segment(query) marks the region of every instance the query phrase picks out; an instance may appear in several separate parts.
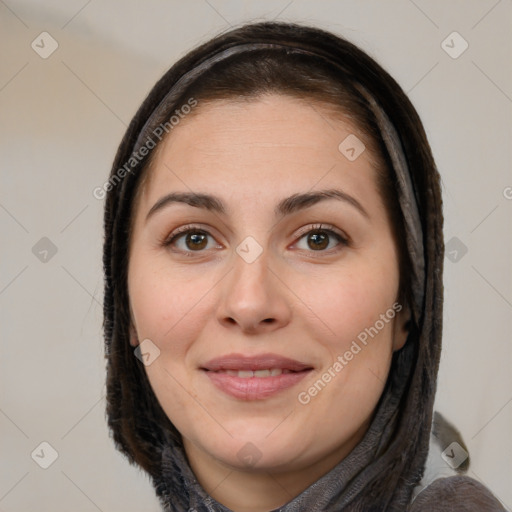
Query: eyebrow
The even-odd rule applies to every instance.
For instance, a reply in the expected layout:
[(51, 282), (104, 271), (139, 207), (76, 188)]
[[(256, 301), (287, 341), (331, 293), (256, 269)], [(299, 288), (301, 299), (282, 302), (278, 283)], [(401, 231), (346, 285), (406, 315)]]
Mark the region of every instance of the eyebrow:
[[(351, 205), (361, 213), (365, 217), (369, 220), (369, 215), (358, 200), (343, 191), (336, 189), (325, 190), (295, 194), (280, 201), (274, 210), (275, 215), (279, 217), (283, 217), (307, 208), (322, 201), (333, 199), (345, 202)], [(166, 195), (159, 199), (152, 207), (149, 211), (146, 217), (146, 222), (157, 212), (173, 204), (179, 203), (184, 204), (214, 212), (220, 214), (226, 214), (226, 209), (221, 199), (208, 194), (189, 192), (174, 192)]]

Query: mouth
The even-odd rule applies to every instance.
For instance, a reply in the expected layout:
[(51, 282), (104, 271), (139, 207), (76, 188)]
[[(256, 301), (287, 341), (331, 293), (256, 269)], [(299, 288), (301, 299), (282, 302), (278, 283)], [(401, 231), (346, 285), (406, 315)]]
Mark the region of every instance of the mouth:
[(299, 361), (273, 354), (265, 354), (258, 356), (244, 356), (240, 354), (232, 354), (225, 356), (219, 357), (205, 363), (200, 369), (217, 389), (232, 397), (242, 400), (263, 400), (294, 386), (312, 371), (313, 367)]
[(240, 378), (250, 378), (254, 377), (259, 378), (273, 377), (289, 373), (297, 373), (287, 369), (277, 368), (271, 368), (273, 369), (255, 370), (218, 370), (214, 373), (226, 373), (227, 375), (236, 376)]

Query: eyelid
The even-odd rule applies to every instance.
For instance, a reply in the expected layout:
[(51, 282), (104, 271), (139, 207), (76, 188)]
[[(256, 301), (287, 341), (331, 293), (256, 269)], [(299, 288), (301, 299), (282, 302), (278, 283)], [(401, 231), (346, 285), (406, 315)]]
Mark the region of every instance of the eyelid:
[[(291, 249), (305, 255), (309, 258), (319, 259), (332, 257), (339, 254), (343, 249), (351, 246), (351, 240), (345, 233), (339, 230), (334, 225), (317, 223), (315, 224), (302, 227), (294, 236), (295, 240), (292, 245)], [(337, 244), (329, 249), (321, 250), (304, 249), (297, 246), (309, 233), (322, 232), (327, 233), (329, 237), (337, 239)]]
[(350, 238), (345, 233), (341, 231), (333, 225), (329, 224), (317, 223), (315, 224), (310, 224), (302, 227), (294, 234), (294, 238), (300, 239), (305, 235), (313, 231), (323, 231), (332, 232), (337, 235), (348, 244), (350, 242)]
[(212, 233), (212, 228), (199, 224), (189, 224), (178, 227), (160, 241), (161, 245), (168, 246), (173, 242), (181, 235), (185, 234), (191, 231), (200, 231), (205, 233), (209, 236), (215, 239), (216, 243), (220, 244)]

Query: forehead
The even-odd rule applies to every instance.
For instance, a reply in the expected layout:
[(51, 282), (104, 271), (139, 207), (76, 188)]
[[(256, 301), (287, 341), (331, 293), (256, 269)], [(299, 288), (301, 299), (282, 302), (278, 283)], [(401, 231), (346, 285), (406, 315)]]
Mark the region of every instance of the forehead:
[[(143, 196), (150, 202), (169, 187), (182, 190), (221, 191), (247, 196), (258, 194), (270, 195), (274, 192), (281, 194), (331, 186), (343, 186), (360, 195), (377, 192), (375, 167), (379, 166), (367, 136), (355, 125), (347, 114), (336, 112), (326, 106), (312, 100), (278, 95), (269, 95), (249, 100), (217, 100), (198, 105), (191, 114), (185, 116), (161, 144), (153, 160)], [(356, 159), (348, 158), (354, 154), (346, 153), (347, 145), (354, 147), (359, 155)]]

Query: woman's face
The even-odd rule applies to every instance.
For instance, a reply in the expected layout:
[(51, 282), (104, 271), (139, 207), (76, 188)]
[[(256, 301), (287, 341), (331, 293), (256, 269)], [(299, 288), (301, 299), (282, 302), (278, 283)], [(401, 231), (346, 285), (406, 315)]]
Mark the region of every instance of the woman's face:
[(343, 458), (363, 436), (385, 385), (393, 351), (403, 346), (406, 338), (404, 311), (396, 302), (399, 284), (398, 256), (388, 216), (379, 192), (369, 150), (361, 147), (362, 136), (348, 122), (328, 117), (320, 105), (272, 94), (249, 102), (219, 101), (203, 105), (174, 128), (161, 149), (136, 207), (130, 248), (128, 284), (134, 331), (133, 344), (142, 343), (148, 378), (164, 411), (182, 435), (193, 468), (213, 461), (235, 468), (281, 472), (315, 467), (321, 475)]

